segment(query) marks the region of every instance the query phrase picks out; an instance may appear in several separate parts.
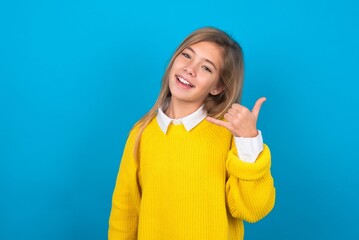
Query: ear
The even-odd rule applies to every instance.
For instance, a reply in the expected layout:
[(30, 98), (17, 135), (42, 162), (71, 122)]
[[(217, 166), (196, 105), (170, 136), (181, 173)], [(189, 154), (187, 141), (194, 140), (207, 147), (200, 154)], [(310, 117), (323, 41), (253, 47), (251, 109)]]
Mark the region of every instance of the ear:
[(223, 92), (225, 88), (224, 88), (223, 84), (218, 84), (216, 88), (210, 91), (210, 94), (216, 96), (214, 95), (218, 95)]

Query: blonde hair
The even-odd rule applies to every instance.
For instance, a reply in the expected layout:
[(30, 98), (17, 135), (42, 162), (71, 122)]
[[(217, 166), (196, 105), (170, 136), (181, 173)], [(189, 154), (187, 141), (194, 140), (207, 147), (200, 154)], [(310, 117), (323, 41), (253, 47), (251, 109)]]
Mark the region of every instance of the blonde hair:
[(135, 125), (138, 129), (138, 134), (134, 149), (135, 159), (138, 159), (138, 152), (141, 136), (146, 127), (156, 115), (158, 108), (162, 106), (171, 94), (169, 87), (169, 74), (175, 59), (181, 52), (189, 46), (201, 42), (209, 42), (214, 43), (223, 48), (223, 65), (220, 71), (220, 77), (219, 81), (223, 84), (224, 89), (219, 95), (212, 95), (210, 93), (203, 103), (208, 115), (215, 118), (222, 118), (234, 102), (239, 102), (242, 91), (244, 70), (243, 55), (240, 45), (226, 33), (218, 29), (211, 27), (205, 27), (192, 32), (178, 47), (172, 57), (168, 65), (162, 78), (161, 90), (156, 102), (150, 110)]

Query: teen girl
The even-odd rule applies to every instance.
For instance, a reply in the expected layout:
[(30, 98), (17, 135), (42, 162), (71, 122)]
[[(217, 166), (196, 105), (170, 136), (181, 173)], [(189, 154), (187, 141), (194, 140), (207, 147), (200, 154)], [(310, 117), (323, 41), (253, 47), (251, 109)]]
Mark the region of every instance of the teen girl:
[(243, 239), (244, 233), (243, 220), (254, 223), (266, 216), (274, 206), (275, 198), (275, 190), (270, 170), (271, 161), (269, 148), (263, 143), (261, 134), (256, 127), (258, 115), (265, 98), (259, 98), (251, 111), (236, 102), (240, 98), (243, 84), (243, 63), (241, 46), (223, 31), (213, 28), (202, 28), (189, 35), (176, 50), (164, 74), (160, 94), (152, 109), (137, 123), (131, 131), (124, 150), (113, 196), (108, 235), (110, 240), (138, 239), (143, 240), (211, 240)]

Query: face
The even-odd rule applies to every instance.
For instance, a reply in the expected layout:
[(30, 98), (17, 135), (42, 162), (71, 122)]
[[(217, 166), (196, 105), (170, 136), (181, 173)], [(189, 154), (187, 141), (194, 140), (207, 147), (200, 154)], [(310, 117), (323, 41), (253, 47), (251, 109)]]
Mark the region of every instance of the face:
[(179, 101), (194, 104), (198, 106), (202, 105), (208, 94), (217, 95), (224, 89), (221, 83), (220, 85), (219, 78), (220, 70), (223, 64), (223, 49), (215, 43), (207, 42), (199, 42), (186, 48), (175, 58), (169, 74), (169, 86), (171, 94), (172, 94), (171, 101)]

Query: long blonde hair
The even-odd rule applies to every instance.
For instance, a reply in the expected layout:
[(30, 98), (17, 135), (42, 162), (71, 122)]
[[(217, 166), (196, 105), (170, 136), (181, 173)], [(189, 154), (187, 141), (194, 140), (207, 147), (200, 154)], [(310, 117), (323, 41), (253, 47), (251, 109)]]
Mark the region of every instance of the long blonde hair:
[(134, 149), (135, 159), (138, 160), (138, 152), (141, 136), (146, 127), (156, 115), (158, 108), (162, 106), (171, 94), (169, 87), (169, 73), (176, 57), (187, 47), (196, 43), (203, 42), (212, 42), (223, 48), (223, 66), (220, 70), (220, 77), (219, 81), (223, 84), (224, 89), (219, 95), (208, 95), (204, 102), (204, 108), (209, 116), (216, 118), (222, 118), (234, 102), (239, 102), (242, 91), (244, 70), (243, 55), (240, 45), (226, 33), (221, 30), (211, 27), (205, 27), (192, 32), (178, 47), (172, 57), (168, 65), (162, 78), (161, 90), (158, 98), (153, 106), (135, 125), (138, 129), (138, 134)]

